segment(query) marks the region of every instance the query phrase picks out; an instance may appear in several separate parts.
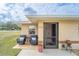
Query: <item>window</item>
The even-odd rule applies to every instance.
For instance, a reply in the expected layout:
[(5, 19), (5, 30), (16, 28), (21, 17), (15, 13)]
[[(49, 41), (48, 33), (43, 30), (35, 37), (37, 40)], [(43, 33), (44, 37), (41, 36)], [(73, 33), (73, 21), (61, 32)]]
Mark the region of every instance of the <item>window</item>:
[(35, 34), (36, 27), (32, 25), (30, 26), (29, 27), (29, 34)]

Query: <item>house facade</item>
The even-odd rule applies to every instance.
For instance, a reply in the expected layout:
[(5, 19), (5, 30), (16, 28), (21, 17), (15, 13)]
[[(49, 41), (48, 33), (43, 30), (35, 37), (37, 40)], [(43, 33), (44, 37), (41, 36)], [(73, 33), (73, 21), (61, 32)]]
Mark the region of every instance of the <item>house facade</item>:
[(70, 40), (72, 44), (72, 48), (79, 48), (78, 45), (79, 47), (79, 18), (77, 17), (71, 17), (73, 16), (69, 17), (61, 17), (47, 16), (27, 16), (27, 18), (28, 18), (30, 22), (24, 21), (21, 22), (21, 34), (26, 34), (24, 35), (28, 36), (31, 34), (29, 32), (30, 28), (29, 30), (30, 26), (35, 26), (31, 28), (34, 28), (34, 32), (35, 30), (34, 34), (38, 35), (38, 45), (39, 43), (43, 44), (44, 49), (45, 48), (47, 48), (51, 49), (49, 48), (56, 49), (60, 49), (61, 48), (61, 44), (65, 44), (63, 43), (67, 40)]

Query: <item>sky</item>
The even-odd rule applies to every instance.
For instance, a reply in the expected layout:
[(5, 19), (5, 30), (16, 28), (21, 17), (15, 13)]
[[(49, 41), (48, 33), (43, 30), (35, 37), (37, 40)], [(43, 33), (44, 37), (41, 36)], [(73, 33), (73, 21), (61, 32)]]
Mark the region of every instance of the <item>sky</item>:
[(42, 3), (36, 4), (38, 3), (35, 4), (31, 3), (33, 4), (29, 3), (25, 4), (27, 3), (3, 3), (1, 4), (0, 5), (0, 21), (4, 22), (5, 21), (15, 21), (28, 20), (26, 17), (28, 15), (59, 15), (57, 16), (63, 15), (61, 16), (66, 15), (64, 16), (69, 15), (73, 15), (73, 16), (77, 15), (78, 17), (79, 13), (79, 4), (77, 3)]

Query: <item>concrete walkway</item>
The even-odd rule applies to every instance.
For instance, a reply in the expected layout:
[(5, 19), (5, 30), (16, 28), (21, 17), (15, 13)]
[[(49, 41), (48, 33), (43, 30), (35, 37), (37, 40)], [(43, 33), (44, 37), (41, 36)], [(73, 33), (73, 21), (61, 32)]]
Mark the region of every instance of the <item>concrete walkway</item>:
[(17, 55), (20, 56), (76, 56), (73, 52), (71, 53), (68, 51), (56, 49), (46, 49), (42, 52), (44, 53), (40, 53), (36, 50), (32, 50), (22, 49), (22, 51)]

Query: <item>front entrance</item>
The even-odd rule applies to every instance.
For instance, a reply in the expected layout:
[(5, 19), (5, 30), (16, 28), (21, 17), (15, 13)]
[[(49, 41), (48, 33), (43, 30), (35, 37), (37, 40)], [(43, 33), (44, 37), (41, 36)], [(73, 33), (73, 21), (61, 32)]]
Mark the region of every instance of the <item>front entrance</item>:
[(58, 48), (58, 23), (44, 23), (44, 48)]

